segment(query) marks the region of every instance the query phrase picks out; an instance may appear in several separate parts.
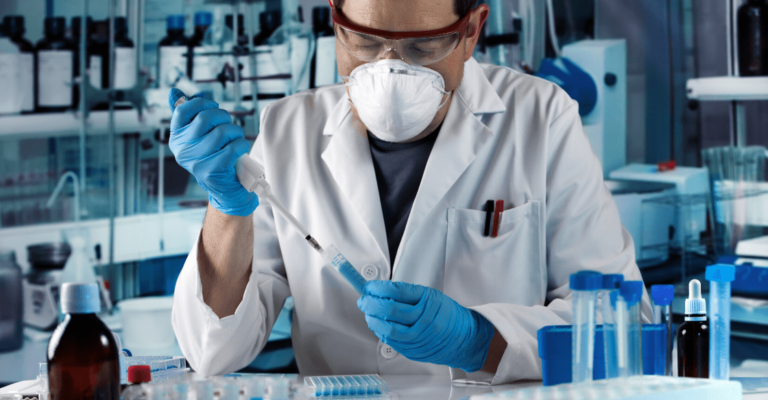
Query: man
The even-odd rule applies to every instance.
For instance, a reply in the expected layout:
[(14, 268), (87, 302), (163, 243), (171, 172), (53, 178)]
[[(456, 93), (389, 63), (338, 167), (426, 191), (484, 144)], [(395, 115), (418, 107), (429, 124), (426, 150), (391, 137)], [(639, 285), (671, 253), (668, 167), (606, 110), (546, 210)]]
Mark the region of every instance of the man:
[[(264, 346), (285, 299), (292, 294), (295, 304), (292, 338), (298, 366), (302, 374), (451, 374), (452, 378), (500, 383), (542, 377), (535, 332), (542, 326), (571, 323), (569, 275), (583, 269), (622, 274), (629, 280), (640, 280), (631, 237), (621, 226), (617, 209), (603, 184), (601, 167), (581, 128), (577, 104), (554, 84), (500, 67), (478, 64), (471, 56), (489, 9), (473, 0), (336, 0), (333, 8), (338, 70), (348, 83), (300, 93), (269, 105), (261, 115), (261, 133), (249, 154), (264, 168), (273, 192), (324, 247), (333, 243), (368, 281), (361, 297), (334, 268), (327, 264), (288, 223), (238, 184), (234, 170), (235, 160), (250, 149), (239, 127), (215, 103), (196, 98), (176, 108), (172, 122), (171, 147), (179, 163), (190, 171), (211, 196), (202, 232), (177, 282), (172, 322), (182, 349), (192, 366), (203, 375), (228, 373), (248, 364)], [(504, 201), (494, 237), (485, 235), (486, 213), (483, 208), (488, 199)], [(173, 105), (182, 94), (172, 90), (168, 100)]]

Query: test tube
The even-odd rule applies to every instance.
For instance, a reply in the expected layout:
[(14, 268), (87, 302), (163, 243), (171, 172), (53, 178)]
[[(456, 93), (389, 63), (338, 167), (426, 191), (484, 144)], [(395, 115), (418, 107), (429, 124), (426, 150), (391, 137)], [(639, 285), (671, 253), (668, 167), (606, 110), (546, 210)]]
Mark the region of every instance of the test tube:
[(626, 327), (627, 367), (626, 376), (637, 376), (643, 374), (642, 359), (642, 335), (640, 315), (640, 307), (643, 290), (643, 285), (642, 281), (626, 281), (621, 284), (620, 291), (622, 299), (624, 303), (622, 306), (626, 308)]
[(674, 337), (671, 313), (671, 304), (674, 297), (674, 285), (653, 285), (651, 288), (651, 296), (654, 304), (653, 311), (653, 324), (664, 324), (666, 327), (666, 345), (664, 375), (668, 376), (672, 376), (672, 360), (673, 338)]
[(600, 290), (600, 296), (601, 312), (603, 320), (603, 341), (605, 360), (605, 375), (606, 379), (615, 378), (619, 376), (616, 347), (616, 333), (614, 309), (615, 305), (615, 293), (612, 307), (611, 294), (617, 292), (624, 279), (623, 275), (619, 274), (607, 274), (602, 276), (602, 290)]
[(710, 283), (710, 308), (709, 379), (729, 380), (730, 349), (730, 313), (731, 283), (735, 278), (735, 267), (731, 265), (718, 264), (707, 266), (705, 276)]
[(338, 270), (342, 275), (353, 287), (360, 295), (364, 295), (363, 287), (367, 281), (335, 247), (334, 245), (329, 245), (324, 249), (322, 254), (325, 260)]
[(595, 328), (595, 315), (597, 292), (602, 288), (602, 274), (592, 271), (584, 271), (576, 272), (570, 276), (570, 288), (573, 292), (572, 309), (572, 318), (573, 322), (572, 333), (572, 382), (576, 384), (584, 382), (591, 382), (593, 377), (594, 346)]

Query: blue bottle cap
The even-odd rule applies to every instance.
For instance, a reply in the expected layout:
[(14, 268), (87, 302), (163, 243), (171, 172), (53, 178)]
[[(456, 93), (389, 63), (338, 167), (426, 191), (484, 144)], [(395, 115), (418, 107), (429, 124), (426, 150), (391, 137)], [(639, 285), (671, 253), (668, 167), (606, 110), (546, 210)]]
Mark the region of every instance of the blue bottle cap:
[(199, 11), (201, 12), (196, 12), (194, 15), (194, 22), (195, 26), (209, 26), (212, 24), (212, 20), (213, 16), (211, 12), (203, 11)]
[(734, 281), (735, 277), (735, 268), (733, 265), (721, 264), (717, 264), (713, 265), (707, 266), (705, 276), (706, 280), (710, 281), (721, 282), (730, 282)]
[(662, 306), (666, 306), (671, 304), (674, 297), (674, 285), (653, 285), (651, 288), (651, 296), (653, 301), (655, 305)]
[(168, 15), (166, 19), (167, 29), (184, 29), (185, 23), (185, 19), (184, 15), (178, 14), (174, 15)]
[(594, 271), (584, 270), (570, 275), (570, 290), (598, 290), (602, 288), (602, 283), (603, 279), (601, 273)]
[(620, 287), (620, 293), (622, 297), (627, 303), (629, 305), (639, 302), (642, 297), (643, 289), (643, 285), (642, 281), (623, 281)]
[(617, 289), (621, 286), (620, 285), (624, 280), (624, 276), (621, 274), (605, 274), (602, 278), (602, 289), (606, 289), (610, 290)]

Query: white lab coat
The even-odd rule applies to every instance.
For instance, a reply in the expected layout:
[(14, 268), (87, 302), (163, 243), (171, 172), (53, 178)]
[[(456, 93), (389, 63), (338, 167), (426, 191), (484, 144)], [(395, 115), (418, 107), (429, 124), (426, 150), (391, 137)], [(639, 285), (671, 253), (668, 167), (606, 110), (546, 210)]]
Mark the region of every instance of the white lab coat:
[[(333, 243), (366, 278), (409, 282), (433, 287), (489, 319), (508, 344), (495, 376), (480, 372), (469, 374), (443, 366), (411, 361), (380, 342), (369, 329), (356, 303), (359, 296), (336, 270), (328, 265), (266, 201), (253, 214), (255, 240), (252, 272), (242, 300), (234, 315), (219, 319), (203, 301), (197, 265), (197, 246), (192, 250), (177, 281), (172, 320), (179, 344), (192, 367), (203, 375), (225, 374), (247, 365), (263, 348), (286, 297), (293, 295), (295, 306), (292, 331), (293, 346), (300, 373), (307, 375), (346, 374), (449, 374), (453, 377), (502, 383), (520, 379), (541, 379), (541, 364), (537, 350), (537, 330), (544, 326), (571, 323), (569, 274), (585, 269), (624, 274), (627, 279), (640, 280), (632, 239), (620, 223), (618, 211), (603, 183), (601, 165), (591, 149), (580, 122), (577, 103), (555, 84), (498, 66), (482, 65), (470, 58), (430, 156), (391, 273), (386, 233), (369, 145), (363, 126), (353, 117), (344, 85), (302, 92), (271, 104), (261, 114), (261, 132), (250, 154), (263, 166), (274, 193), (323, 246)], [(483, 237), (485, 202), (503, 198), (505, 207), (497, 238)], [(651, 306), (645, 294), (643, 310), (647, 316)]]

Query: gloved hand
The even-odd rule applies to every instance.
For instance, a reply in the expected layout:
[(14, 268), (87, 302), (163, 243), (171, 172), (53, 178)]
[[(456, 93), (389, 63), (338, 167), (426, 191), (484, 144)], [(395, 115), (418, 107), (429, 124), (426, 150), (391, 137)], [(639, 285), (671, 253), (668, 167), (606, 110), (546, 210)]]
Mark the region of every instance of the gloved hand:
[(368, 326), (382, 342), (387, 344), (409, 359), (416, 361), (447, 365), (454, 368), (460, 368), (468, 372), (475, 372), (484, 365), (495, 327), (484, 317), (475, 311), (465, 308), (436, 289), (407, 283), (374, 280), (366, 282), (364, 295), (358, 301), (358, 307), (364, 312)]
[(240, 156), (249, 152), (251, 146), (244, 136), (242, 128), (232, 123), (229, 113), (218, 108), (218, 104), (212, 101), (200, 98), (193, 98), (175, 108), (174, 103), (185, 94), (176, 88), (170, 90), (168, 97), (169, 104), (173, 114), (170, 127), (171, 131), (169, 146), (179, 164), (194, 176), (202, 188), (208, 192), (210, 205), (227, 215), (247, 216), (253, 213), (259, 203), (258, 198), (255, 194), (246, 190), (238, 181), (235, 170), (235, 163)]

